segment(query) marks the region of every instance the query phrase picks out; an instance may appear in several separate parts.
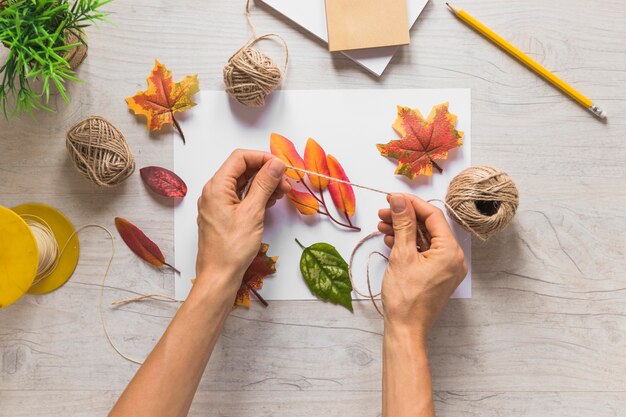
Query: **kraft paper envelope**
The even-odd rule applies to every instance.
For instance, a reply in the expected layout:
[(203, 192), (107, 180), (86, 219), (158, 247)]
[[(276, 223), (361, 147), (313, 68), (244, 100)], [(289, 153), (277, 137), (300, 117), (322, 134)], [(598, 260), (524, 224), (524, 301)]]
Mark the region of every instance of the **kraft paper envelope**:
[(406, 0), (326, 0), (326, 16), (330, 51), (340, 51), (408, 44), (410, 40), (407, 13), (407, 5)]

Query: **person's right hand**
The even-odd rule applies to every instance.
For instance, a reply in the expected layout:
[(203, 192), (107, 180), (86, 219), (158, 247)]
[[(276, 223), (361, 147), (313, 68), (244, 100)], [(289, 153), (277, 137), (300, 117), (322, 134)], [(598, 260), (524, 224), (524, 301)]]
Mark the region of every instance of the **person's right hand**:
[[(420, 336), (425, 337), (453, 292), (463, 280), (467, 272), (463, 251), (458, 244), (441, 210), (415, 196), (402, 194), (395, 194), (387, 198), (391, 207), (379, 211), (380, 222), (377, 229), (385, 235), (384, 241), (391, 249), (389, 263), (384, 276), (382, 287), (382, 298), (385, 314), (385, 324), (407, 328)], [(417, 245), (418, 222), (424, 224), (431, 238), (429, 249), (422, 253), (418, 252)]]

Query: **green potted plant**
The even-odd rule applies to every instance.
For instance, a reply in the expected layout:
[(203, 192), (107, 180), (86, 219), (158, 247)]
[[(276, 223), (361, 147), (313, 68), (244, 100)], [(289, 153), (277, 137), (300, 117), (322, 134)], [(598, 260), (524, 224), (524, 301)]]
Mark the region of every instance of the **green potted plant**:
[(0, 67), (0, 106), (7, 120), (14, 115), (19, 116), (25, 112), (31, 114), (37, 109), (52, 110), (48, 107), (51, 92), (55, 88), (65, 101), (69, 103), (65, 85), (66, 81), (79, 81), (73, 72), (86, 56), (87, 44), (84, 30), (94, 22), (106, 19), (106, 14), (99, 9), (112, 0), (0, 0), (0, 41), (8, 50), (5, 61)]

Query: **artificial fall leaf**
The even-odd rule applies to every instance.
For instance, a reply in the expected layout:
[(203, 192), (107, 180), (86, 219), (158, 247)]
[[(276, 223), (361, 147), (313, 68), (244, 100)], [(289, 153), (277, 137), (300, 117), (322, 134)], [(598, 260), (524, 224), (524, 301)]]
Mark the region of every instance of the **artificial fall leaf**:
[[(328, 189), (334, 204), (338, 211), (344, 215), (348, 220), (355, 214), (356, 206), (356, 200), (352, 185), (341, 182), (330, 180), (328, 185)], [(331, 177), (334, 178), (349, 182), (349, 180), (343, 168), (339, 163), (336, 158), (329, 154), (326, 159), (330, 174)]]
[[(270, 150), (272, 154), (282, 160), (286, 164), (301, 169), (305, 169), (305, 163), (295, 148), (294, 144), (288, 139), (283, 136), (273, 132), (270, 137)], [(304, 174), (298, 171), (291, 169), (287, 169), (285, 173), (288, 177), (297, 180), (301, 180), (304, 178)]]
[(185, 137), (179, 124), (173, 113), (184, 111), (196, 105), (190, 98), (199, 92), (198, 75), (186, 76), (181, 82), (173, 83), (172, 74), (162, 63), (155, 59), (155, 65), (150, 75), (147, 79), (148, 89), (142, 92), (138, 92), (132, 97), (126, 99), (129, 109), (138, 115), (146, 116), (148, 129), (152, 131), (161, 129), (164, 124), (173, 124), (185, 143)]
[(184, 181), (180, 177), (170, 170), (161, 167), (151, 166), (141, 168), (140, 173), (141, 177), (145, 184), (154, 192), (160, 195), (167, 197), (184, 198), (187, 192), (187, 187)]
[(241, 306), (250, 307), (250, 292), (253, 292), (258, 299), (267, 307), (267, 303), (256, 291), (263, 287), (263, 278), (276, 272), (276, 266), (277, 256), (273, 257), (266, 256), (269, 248), (269, 244), (263, 242), (258, 253), (244, 274), (243, 280), (236, 297), (234, 306)]
[[(304, 165), (307, 170), (327, 176), (330, 176), (330, 174), (326, 158), (326, 154), (322, 147), (313, 139), (309, 138), (306, 144), (304, 155)], [(308, 173), (307, 175), (314, 189), (319, 190), (324, 190), (328, 185), (329, 179)]]
[(165, 262), (165, 259), (158, 245), (150, 239), (136, 226), (129, 221), (120, 217), (115, 217), (115, 223), (116, 227), (122, 239), (133, 252), (142, 259), (152, 265), (159, 267), (166, 266), (179, 273), (181, 273), (171, 265)]
[(418, 175), (432, 175), (433, 166), (440, 172), (444, 171), (436, 164), (435, 159), (446, 159), (450, 150), (462, 146), (463, 132), (455, 130), (457, 116), (448, 112), (448, 103), (443, 103), (433, 107), (427, 119), (424, 119), (419, 110), (401, 106), (397, 106), (398, 116), (392, 127), (401, 136), (401, 140), (393, 140), (386, 144), (378, 144), (377, 148), (383, 156), (398, 160), (398, 166), (394, 174), (404, 175), (413, 180)]
[(319, 209), (319, 203), (317, 199), (311, 194), (307, 192), (303, 192), (293, 189), (286, 195), (294, 204), (296, 208), (301, 214), (306, 215), (312, 215), (318, 213)]

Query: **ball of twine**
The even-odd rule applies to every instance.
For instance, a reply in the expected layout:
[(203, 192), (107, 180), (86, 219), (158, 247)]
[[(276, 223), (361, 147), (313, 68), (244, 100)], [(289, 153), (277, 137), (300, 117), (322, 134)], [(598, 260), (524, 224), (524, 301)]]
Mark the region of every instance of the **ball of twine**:
[(283, 70), (277, 66), (273, 59), (252, 46), (258, 41), (272, 37), (280, 39), (285, 46), (286, 53), (285, 70), (288, 62), (288, 49), (283, 39), (274, 34), (268, 34), (257, 38), (249, 42), (237, 51), (229, 60), (223, 71), (224, 81), (227, 93), (239, 102), (247, 106), (258, 107), (264, 106), (268, 95), (280, 86), (283, 80)]
[(120, 184), (134, 172), (135, 166), (134, 158), (128, 145), (122, 133), (110, 122), (100, 116), (92, 116), (87, 119), (76, 124), (68, 130), (66, 137), (66, 145), (71, 158), (78, 171), (96, 185), (103, 187), (111, 187)]
[(519, 196), (517, 188), (512, 179), (504, 172), (490, 166), (479, 166), (466, 169), (453, 178), (449, 186), (446, 198), (446, 205), (449, 215), (456, 220), (459, 224), (482, 240), (486, 240), (498, 232), (506, 228), (513, 218), (519, 204)]
[(70, 66), (75, 71), (81, 63), (86, 59), (88, 51), (86, 44), (87, 39), (85, 34), (81, 32), (81, 37), (84, 43), (74, 34), (69, 31), (66, 36), (66, 45), (75, 44), (79, 44), (68, 51), (64, 56)]

